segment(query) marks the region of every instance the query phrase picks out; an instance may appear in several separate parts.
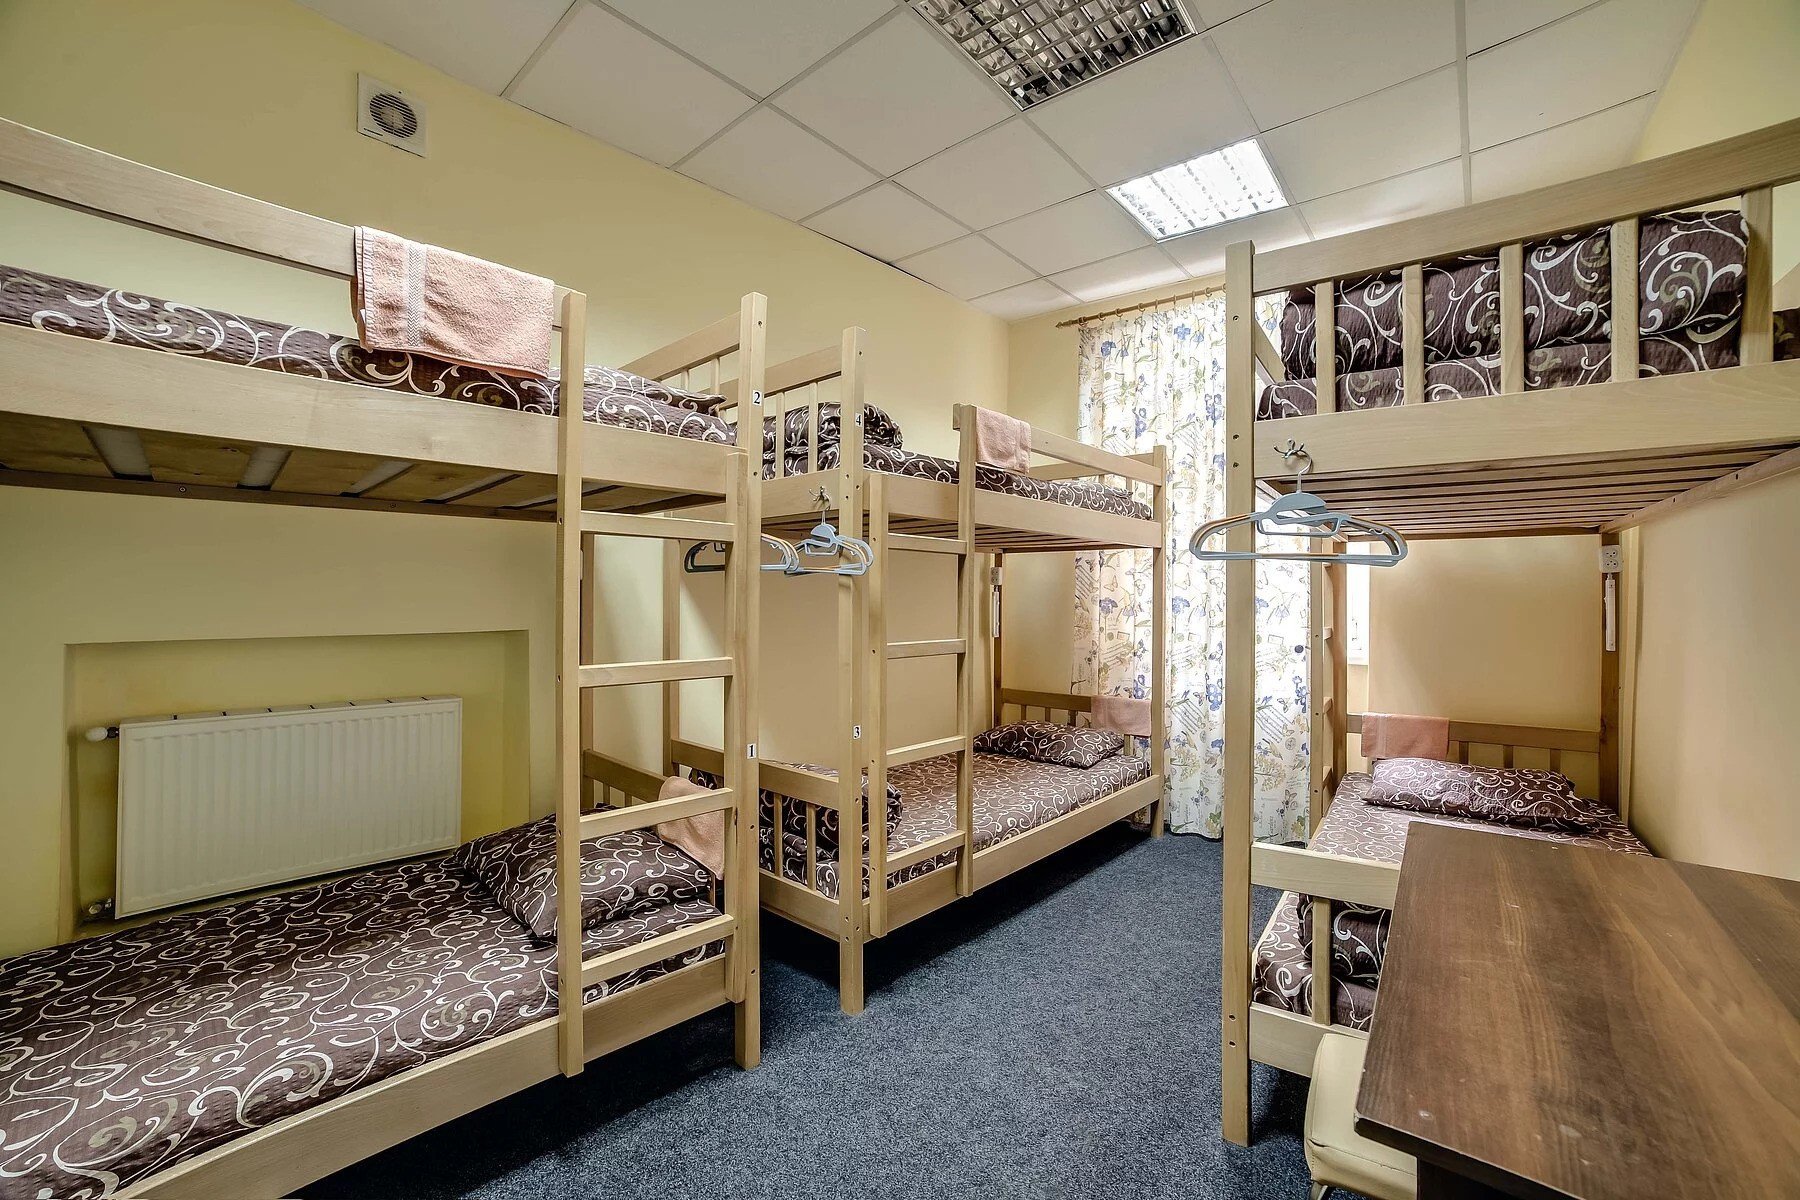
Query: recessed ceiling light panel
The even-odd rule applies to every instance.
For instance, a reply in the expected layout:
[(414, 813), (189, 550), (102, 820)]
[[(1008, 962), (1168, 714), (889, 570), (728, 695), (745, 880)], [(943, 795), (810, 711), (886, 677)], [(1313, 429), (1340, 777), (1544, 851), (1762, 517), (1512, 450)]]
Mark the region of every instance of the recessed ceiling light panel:
[(1194, 29), (1177, 0), (913, 0), (913, 7), (950, 37), (1022, 110), (1191, 35)]
[(1257, 140), (1252, 138), (1106, 189), (1157, 239), (1170, 238), (1289, 204), (1273, 174)]

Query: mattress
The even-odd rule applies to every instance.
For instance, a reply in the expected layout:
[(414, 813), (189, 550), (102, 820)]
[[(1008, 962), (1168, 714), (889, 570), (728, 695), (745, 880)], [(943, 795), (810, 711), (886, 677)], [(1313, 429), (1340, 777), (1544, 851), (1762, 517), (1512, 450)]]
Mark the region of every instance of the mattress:
[[(1735, 366), (1744, 290), (1745, 227), (1741, 212), (1717, 210), (1644, 218), (1640, 224), (1639, 375), (1658, 376)], [(1611, 249), (1608, 228), (1599, 228), (1526, 243), (1524, 267), (1525, 388), (1530, 391), (1610, 380)], [(1498, 257), (1489, 254), (1462, 256), (1425, 265), (1425, 402), (1500, 393)], [(1390, 406), (1402, 402), (1402, 277), (1397, 271), (1338, 282), (1334, 308), (1337, 411)], [(1279, 350), (1288, 379), (1265, 386), (1258, 397), (1258, 420), (1316, 413), (1316, 312), (1311, 288), (1289, 291), (1281, 313)], [(1776, 358), (1800, 356), (1800, 309), (1777, 314)]]
[[(1431, 816), (1370, 804), (1366, 799), (1371, 777), (1354, 772), (1346, 776), (1308, 846), (1318, 851), (1397, 865), (1401, 862), (1408, 829), (1415, 822), (1432, 822), (1508, 835), (1636, 854), (1651, 853), (1623, 822), (1611, 821), (1594, 833), (1581, 834), (1507, 826), (1467, 819)], [(1332, 1004), (1335, 1023), (1367, 1030), (1373, 1015), (1379, 974), (1386, 948), (1391, 914), (1379, 908), (1339, 903), (1332, 907)], [(1312, 930), (1310, 897), (1283, 893), (1255, 948), (1252, 1000), (1303, 1015), (1311, 1014)]]
[[(352, 337), (295, 327), (0, 265), (0, 322), (283, 373), (533, 413), (554, 414), (557, 410), (556, 382), (516, 378), (414, 354), (366, 349)], [(596, 366), (585, 369), (584, 416), (588, 421), (726, 445), (735, 441), (734, 427), (710, 411), (717, 398), (673, 388), (619, 370)]]
[[(1070, 768), (1001, 755), (975, 754), (972, 780), (976, 852), (1008, 840), (1149, 777), (1151, 768), (1141, 759), (1115, 754), (1088, 769)], [(890, 856), (956, 832), (957, 756), (951, 753), (890, 769), (889, 782), (901, 790), (901, 812), (887, 843)], [(806, 838), (793, 832), (783, 832), (781, 874), (794, 882), (806, 883)], [(839, 891), (837, 851), (820, 848), (817, 857), (817, 890), (834, 899)], [(953, 850), (889, 874), (890, 888), (956, 862), (959, 853)], [(763, 824), (761, 836), (761, 865), (764, 870), (775, 870), (771, 823)], [(868, 837), (864, 836), (863, 893), (868, 893)], [(802, 801), (786, 798), (787, 808), (798, 808)], [(772, 802), (772, 793), (764, 792), (765, 802)]]
[[(268, 896), (0, 961), (0, 1196), (103, 1197), (260, 1127), (556, 1014), (555, 946), (539, 944), (470, 879), (436, 859), (386, 866), (287, 894)], [(584, 938), (584, 956), (620, 949), (718, 915), (713, 905), (693, 901), (667, 904), (591, 929)], [(723, 951), (718, 942), (586, 990), (588, 1001), (615, 993)]]
[[(1154, 519), (1154, 509), (1127, 490), (1085, 480), (1047, 480), (978, 463), (976, 483), (983, 490), (1144, 520)], [(903, 449), (898, 427), (888, 415), (873, 409), (880, 417), (867, 428), (863, 464), (870, 470), (952, 484), (959, 480), (959, 464), (954, 461)], [(808, 474), (808, 439), (805, 410), (791, 410), (786, 414), (783, 476)], [(832, 411), (821, 415), (821, 439), (816, 470), (833, 470), (842, 462)], [(765, 438), (764, 477), (774, 478), (774, 437)]]

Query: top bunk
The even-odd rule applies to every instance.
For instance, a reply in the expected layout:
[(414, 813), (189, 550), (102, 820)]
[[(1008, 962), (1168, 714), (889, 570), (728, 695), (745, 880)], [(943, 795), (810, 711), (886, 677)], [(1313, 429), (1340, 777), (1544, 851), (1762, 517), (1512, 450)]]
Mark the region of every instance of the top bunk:
[[(408, 353), (364, 350), (357, 340), (0, 265), (0, 484), (312, 506), (554, 521), (557, 489), (557, 423), (552, 419), (564, 389), (557, 380), (522, 379)], [(761, 295), (744, 296), (740, 311), (620, 369), (585, 366), (585, 296), (556, 287), (556, 357), (581, 371), (587, 509), (624, 515), (715, 501), (723, 494), (737, 435), (719, 386), (728, 373), (759, 369), (767, 303)], [(27, 197), (182, 239), (348, 281), (354, 276), (353, 228), (215, 188), (0, 119), (0, 187)], [(687, 390), (699, 378), (710, 391)]]
[[(1800, 466), (1800, 313), (1775, 313), (1771, 248), (1772, 188), (1800, 178), (1800, 120), (1553, 187), (1266, 253), (1245, 242), (1228, 249), (1226, 284), (1229, 319), (1245, 332), (1228, 343), (1228, 387), (1235, 426), (1253, 439), (1253, 474), (1263, 491), (1294, 491), (1295, 471), (1281, 451), (1293, 441), (1313, 464), (1303, 486), (1336, 509), (1393, 527), (1409, 538), (1618, 531), (1681, 504)], [(1272, 304), (1280, 308), (1279, 345), (1257, 324)]]
[[(952, 426), (960, 434), (957, 458), (944, 458), (908, 448), (900, 425), (890, 414), (864, 399), (865, 330), (845, 330), (841, 343), (770, 366), (765, 371), (762, 516), (765, 530), (788, 539), (804, 536), (823, 512), (853, 512), (841, 525), (870, 531), (879, 524), (893, 549), (957, 552), (964, 501), (969, 505), (976, 552), (1066, 552), (1105, 549), (1156, 549), (1166, 544), (1165, 451), (1120, 456), (1032, 426), (1029, 432), (1031, 454), (1052, 460), (1022, 472), (993, 466), (977, 458), (972, 405), (954, 405)], [(738, 386), (732, 381), (721, 390), (735, 399)], [(974, 479), (966, 499), (960, 481)]]

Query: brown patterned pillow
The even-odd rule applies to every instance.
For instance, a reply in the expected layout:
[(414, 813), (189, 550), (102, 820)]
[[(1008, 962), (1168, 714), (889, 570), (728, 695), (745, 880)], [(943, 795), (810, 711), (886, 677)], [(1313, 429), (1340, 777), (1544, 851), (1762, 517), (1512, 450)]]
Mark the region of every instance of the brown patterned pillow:
[(1590, 833), (1602, 827), (1609, 815), (1601, 806), (1577, 796), (1571, 781), (1554, 771), (1487, 767), (1416, 758), (1381, 759), (1374, 764), (1367, 802), (1379, 806), (1540, 829)]
[(995, 727), (976, 736), (973, 746), (976, 752), (1002, 755), (1073, 768), (1087, 769), (1120, 752), (1125, 745), (1126, 735), (1114, 730), (1074, 727), (1046, 721), (1027, 721)]
[[(709, 899), (715, 878), (702, 866), (651, 831), (637, 829), (582, 842), (581, 862), (583, 930), (675, 902)], [(555, 942), (557, 900), (555, 819), (547, 817), (465, 843), (449, 858), (450, 865), (486, 888), (502, 908), (543, 943)]]

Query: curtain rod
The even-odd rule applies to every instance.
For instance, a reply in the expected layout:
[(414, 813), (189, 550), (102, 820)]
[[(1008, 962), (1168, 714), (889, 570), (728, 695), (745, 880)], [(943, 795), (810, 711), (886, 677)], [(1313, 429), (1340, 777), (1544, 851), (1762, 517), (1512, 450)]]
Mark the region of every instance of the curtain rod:
[(1215, 294), (1225, 290), (1224, 283), (1216, 283), (1198, 289), (1129, 306), (1107, 310), (1059, 322), (1054, 327), (1058, 329), (1077, 326), (1114, 316), (1156, 308), (1162, 305)]

